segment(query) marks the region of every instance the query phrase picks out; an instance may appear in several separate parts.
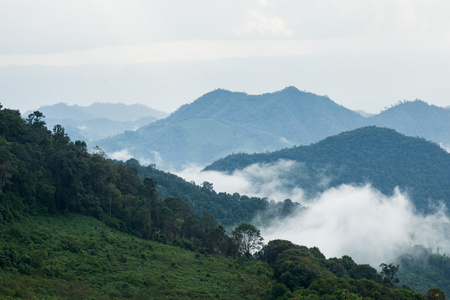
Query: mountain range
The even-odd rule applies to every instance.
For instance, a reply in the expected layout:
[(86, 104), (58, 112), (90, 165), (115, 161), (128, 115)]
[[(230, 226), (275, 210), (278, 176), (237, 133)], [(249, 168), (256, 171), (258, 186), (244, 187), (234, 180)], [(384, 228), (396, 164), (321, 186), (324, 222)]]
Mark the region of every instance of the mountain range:
[(141, 161), (150, 161), (156, 164), (158, 168), (171, 169), (179, 169), (190, 163), (205, 165), (232, 153), (244, 152), (248, 153), (272, 151), (296, 145), (308, 145), (338, 133), (370, 125), (392, 128), (407, 135), (422, 137), (446, 147), (450, 146), (450, 110), (428, 104), (420, 100), (399, 103), (377, 115), (362, 115), (335, 103), (330, 98), (299, 90), (294, 87), (288, 87), (280, 91), (258, 95), (251, 95), (219, 89), (208, 93), (189, 104), (184, 105), (167, 117), (133, 131), (128, 131), (117, 136), (98, 141), (98, 145), (108, 154), (120, 151), (125, 151)]
[[(36, 110), (44, 114), (47, 127), (51, 130), (57, 123), (64, 127), (67, 134), (74, 140), (83, 140), (89, 143), (93, 141), (116, 135), (124, 132), (128, 130), (134, 130), (162, 118), (167, 117), (166, 113), (153, 109), (141, 104), (135, 104), (129, 105), (121, 103), (94, 103), (88, 106), (70, 105), (62, 102), (54, 105), (43, 106)], [(27, 111), (23, 116), (26, 117), (33, 111)]]
[(283, 175), (283, 180), (288, 181), (290, 185), (300, 187), (311, 197), (329, 188), (338, 186), (342, 184), (354, 184), (361, 185), (369, 183), (378, 190), (385, 194), (390, 195), (394, 193), (396, 187), (408, 193), (418, 210), (426, 212), (433, 208), (428, 205), (437, 207), (441, 201), (450, 207), (450, 154), (437, 145), (422, 138), (409, 137), (399, 133), (392, 129), (369, 126), (346, 132), (328, 138), (308, 146), (299, 146), (268, 153), (248, 154), (242, 153), (230, 155), (213, 163), (204, 169), (231, 173), (236, 170), (241, 170), (253, 164), (272, 164), (282, 160), (291, 160), (298, 163)]
[[(379, 275), (376, 269), (367, 265), (359, 265), (349, 256), (326, 258), (319, 248), (296, 245), (286, 240), (272, 240), (253, 256), (239, 246), (250, 233), (260, 241), (260, 231), (251, 224), (242, 223), (228, 235), (212, 214), (206, 211), (200, 216), (193, 211), (195, 207), (172, 195), (171, 181), (179, 191), (183, 188), (173, 176), (147, 169), (140, 181), (135, 159), (125, 164), (107, 159), (101, 152), (88, 154), (85, 143), (78, 141), (73, 142), (60, 131), (49, 132), (38, 113), (24, 121), (17, 110), (0, 109), (0, 150), (1, 154), (0, 219), (2, 240), (0, 244), (0, 298), (133, 298), (137, 299), (160, 298), (217, 298), (236, 299), (277, 298), (332, 297), (360, 299), (365, 298), (390, 299), (427, 299), (425, 295), (414, 293), (408, 282), (419, 283), (421, 290), (429, 295), (446, 295), (438, 286), (448, 287), (448, 259), (447, 255), (424, 253), (422, 263), (417, 265), (415, 256), (410, 255), (402, 261), (401, 287), (396, 284), (395, 273), (399, 268), (391, 263)], [(448, 191), (449, 154), (435, 144), (420, 138), (406, 137), (388, 128), (365, 127), (324, 139), (320, 143), (286, 149), (275, 153), (302, 154), (304, 161), (310, 160), (313, 166), (325, 162), (331, 169), (340, 162), (356, 164), (337, 168), (343, 174), (352, 175), (365, 169), (381, 169), (385, 181), (398, 180), (399, 171), (407, 181), (416, 175), (430, 177), (429, 181), (412, 181), (418, 187), (432, 185), (433, 189)], [(212, 186), (205, 182), (201, 188), (193, 184), (182, 193), (198, 200), (198, 194), (191, 193), (195, 188), (213, 194)], [(162, 190), (167, 198), (160, 197), (152, 174), (168, 179)], [(245, 204), (240, 194), (232, 194), (240, 204)], [(242, 209), (254, 210), (255, 206), (248, 202)], [(369, 158), (369, 165), (360, 162)], [(405, 260), (409, 268), (402, 268)], [(368, 234), (367, 239), (378, 238)], [(328, 236), (331, 243), (336, 237)]]

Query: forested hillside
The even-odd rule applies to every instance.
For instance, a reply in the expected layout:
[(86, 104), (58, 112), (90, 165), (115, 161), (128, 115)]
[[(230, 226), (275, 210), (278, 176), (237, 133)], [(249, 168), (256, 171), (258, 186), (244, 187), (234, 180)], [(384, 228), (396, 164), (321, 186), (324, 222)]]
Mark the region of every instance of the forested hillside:
[(424, 101), (419, 100), (402, 102), (368, 119), (368, 124), (375, 125), (382, 127), (392, 128), (401, 133), (410, 136), (416, 136), (425, 138), (430, 141), (449, 147), (450, 145), (450, 110), (425, 103)]
[(158, 184), (156, 189), (161, 197), (176, 197), (181, 198), (191, 205), (195, 211), (199, 214), (206, 211), (214, 215), (216, 219), (226, 227), (234, 226), (241, 222), (250, 222), (259, 214), (264, 214), (266, 217), (265, 221), (267, 225), (272, 220), (279, 217), (285, 217), (294, 213), (297, 209), (301, 208), (300, 204), (287, 199), (281, 202), (277, 202), (271, 201), (266, 198), (250, 197), (236, 193), (230, 194), (222, 192), (218, 193), (214, 190), (212, 182), (204, 182), (198, 185), (193, 182), (187, 182), (183, 179), (173, 174), (156, 169), (154, 166), (150, 165), (146, 167), (140, 165), (135, 159), (131, 159), (124, 164), (136, 167), (141, 178), (150, 177), (155, 180)]
[(18, 111), (3, 109), (0, 113), (0, 164), (1, 168), (0, 179), (0, 221), (12, 221), (29, 214), (52, 213), (68, 214), (77, 213), (94, 217), (115, 228), (144, 238), (170, 242), (177, 238), (196, 239), (196, 248), (204, 247), (214, 249), (220, 244), (224, 247), (231, 246), (223, 228), (211, 214), (197, 215), (190, 206), (180, 198), (169, 197), (164, 199), (160, 198), (156, 190), (156, 183), (152, 178), (139, 179), (136, 168), (113, 162), (105, 158), (102, 152), (88, 154), (85, 142), (79, 141), (71, 142), (61, 126), (56, 126), (52, 132), (46, 129), (41, 112), (31, 113), (27, 120), (22, 120)]
[(425, 292), (431, 286), (438, 286), (444, 290), (447, 295), (450, 295), (450, 257), (444, 253), (445, 254), (436, 253), (432, 253), (430, 249), (426, 249), (425, 247), (416, 245), (410, 253), (400, 256), (397, 262), (401, 265), (397, 275), (400, 278), (401, 282), (406, 282), (418, 291)]
[[(204, 169), (228, 172), (238, 169), (242, 169), (256, 163), (262, 164), (276, 162), (281, 159), (301, 162), (302, 164), (290, 174), (294, 183), (312, 195), (325, 189), (343, 184), (361, 184), (370, 183), (377, 189), (386, 194), (392, 194), (396, 186), (409, 193), (416, 207), (421, 211), (428, 211), (428, 200), (437, 205), (441, 201), (450, 207), (450, 154), (445, 151), (435, 144), (424, 139), (405, 136), (391, 129), (374, 127), (365, 127), (330, 137), (309, 146), (301, 146), (284, 149), (270, 153), (248, 154), (241, 153), (228, 156), (212, 164)], [(323, 178), (328, 178), (330, 182), (325, 186), (321, 185)]]
[(62, 215), (58, 214), (49, 216), (29, 216), (13, 223), (3, 223), (0, 229), (0, 299), (202, 299), (257, 299), (269, 293), (273, 280), (270, 275), (270, 269), (264, 262), (257, 260), (240, 259), (193, 251), (179, 241), (179, 246), (172, 246), (159, 242), (143, 239), (115, 230), (94, 218), (75, 214)]
[[(407, 286), (398, 286), (390, 272), (380, 272), (367, 265), (358, 265), (348, 256), (326, 259), (319, 249), (295, 245), (288, 241), (271, 241), (265, 245), (258, 229), (251, 224), (241, 223), (228, 233), (208, 211), (198, 215), (191, 206), (182, 199), (173, 197), (160, 198), (155, 179), (143, 175), (143, 181), (138, 176), (138, 169), (131, 160), (126, 164), (108, 160), (100, 150), (90, 155), (86, 150), (86, 144), (81, 141), (71, 142), (61, 126), (57, 126), (51, 131), (47, 130), (41, 112), (35, 112), (23, 121), (18, 111), (0, 108), (0, 298), (44, 299), (48, 298), (67, 299), (79, 298), (104, 299), (116, 298), (145, 299), (153, 298), (252, 299), (306, 298), (311, 299), (426, 299), (425, 295), (415, 292)], [(444, 293), (439, 289), (430, 289), (429, 293)]]

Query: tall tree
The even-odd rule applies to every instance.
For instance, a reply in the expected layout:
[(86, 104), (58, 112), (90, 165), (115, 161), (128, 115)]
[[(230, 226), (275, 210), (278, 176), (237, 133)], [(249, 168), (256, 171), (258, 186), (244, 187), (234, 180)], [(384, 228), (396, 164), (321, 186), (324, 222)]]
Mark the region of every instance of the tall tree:
[(237, 246), (239, 254), (244, 255), (251, 257), (253, 253), (261, 249), (263, 245), (263, 239), (260, 233), (260, 230), (254, 226), (248, 223), (242, 223), (232, 231), (232, 235), (233, 239)]
[(391, 280), (392, 280), (398, 271), (400, 267), (399, 265), (394, 265), (393, 263), (387, 264), (383, 263), (379, 265), (382, 269), (381, 273), (387, 277)]

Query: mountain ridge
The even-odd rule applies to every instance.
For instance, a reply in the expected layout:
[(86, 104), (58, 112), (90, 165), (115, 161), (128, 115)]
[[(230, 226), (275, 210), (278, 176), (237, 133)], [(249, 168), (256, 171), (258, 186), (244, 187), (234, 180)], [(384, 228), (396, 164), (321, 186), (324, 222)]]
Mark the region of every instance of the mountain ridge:
[[(162, 166), (165, 161), (169, 161), (175, 164), (171, 167), (179, 168), (188, 163), (195, 163), (204, 164), (236, 151), (252, 152), (273, 150), (297, 144), (307, 144), (330, 135), (338, 133), (348, 128), (355, 128), (362, 125), (362, 116), (337, 104), (327, 97), (300, 91), (292, 86), (280, 91), (258, 95), (250, 95), (240, 92), (233, 92), (219, 89), (205, 94), (193, 102), (182, 106), (168, 117), (143, 127), (132, 133), (127, 133), (111, 138), (99, 141), (99, 145), (108, 153), (126, 149), (138, 159), (143, 158), (148, 159), (148, 152), (156, 152), (163, 158)], [(314, 129), (312, 133), (310, 126)]]
[[(344, 132), (308, 146), (298, 146), (267, 153), (245, 154), (246, 153), (233, 154), (221, 159), (206, 167), (204, 171), (218, 171), (231, 173), (235, 170), (241, 170), (253, 164), (263, 164), (274, 163), (282, 159), (295, 161), (303, 164), (301, 173), (298, 169), (293, 169), (289, 175), (296, 186), (302, 188), (312, 196), (316, 193), (321, 192), (326, 188), (338, 186), (342, 184), (355, 184), (359, 185), (369, 183), (386, 195), (392, 194), (396, 186), (409, 194), (417, 208), (424, 212), (429, 211), (428, 201), (437, 202), (441, 201), (450, 208), (450, 154), (437, 145), (422, 138), (409, 137), (399, 133), (392, 129), (370, 126)], [(317, 184), (323, 176), (330, 178), (330, 182), (325, 188)]]
[[(167, 114), (153, 109), (141, 104), (105, 103), (96, 102), (88, 106), (70, 105), (63, 102), (52, 105), (42, 106), (37, 111), (44, 113), (46, 125), (51, 131), (54, 126), (58, 124), (64, 127), (69, 135), (74, 139), (79, 140), (84, 140), (89, 143), (93, 143), (93, 141), (116, 135), (124, 132), (127, 130), (135, 130), (160, 118), (167, 116)], [(34, 112), (29, 111), (23, 114), (25, 117)]]

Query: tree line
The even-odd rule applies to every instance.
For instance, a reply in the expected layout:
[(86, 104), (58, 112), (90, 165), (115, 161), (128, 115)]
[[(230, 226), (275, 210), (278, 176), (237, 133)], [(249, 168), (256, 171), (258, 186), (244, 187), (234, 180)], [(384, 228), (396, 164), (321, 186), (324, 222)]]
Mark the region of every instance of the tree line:
[(31, 214), (65, 214), (76, 213), (97, 218), (113, 228), (147, 239), (174, 244), (189, 249), (195, 249), (215, 253), (222, 253), (235, 256), (239, 254), (237, 244), (212, 214), (204, 210), (200, 213), (195, 212), (189, 204), (179, 197), (160, 197), (157, 188), (157, 182), (151, 177), (139, 178), (137, 166), (130, 162), (126, 164), (107, 159), (105, 154), (99, 149), (92, 154), (88, 152), (86, 143), (82, 141), (72, 142), (61, 125), (56, 125), (51, 132), (46, 128), (43, 114), (37, 111), (31, 114), (25, 119), (21, 118), (19, 111), (0, 108), (0, 221), (7, 222)]
[[(0, 223), (10, 223), (30, 215), (43, 215), (58, 214), (62, 215), (79, 214), (96, 218), (113, 228), (142, 238), (170, 244), (201, 253), (222, 254), (243, 259), (258, 259), (268, 264), (276, 284), (272, 286), (270, 299), (300, 297), (310, 299), (336, 299), (350, 296), (354, 299), (370, 298), (383, 299), (424, 299), (423, 295), (414, 292), (407, 287), (397, 288), (388, 268), (384, 277), (369, 265), (358, 265), (349, 257), (326, 259), (318, 249), (295, 245), (287, 241), (271, 241), (265, 247), (259, 230), (251, 224), (241, 223), (229, 235), (212, 214), (206, 211), (199, 213), (181, 198), (170, 196), (162, 198), (157, 189), (157, 181), (150, 177), (139, 178), (138, 166), (133, 166), (133, 162), (119, 163), (108, 159), (100, 149), (90, 154), (84, 141), (72, 142), (61, 126), (57, 125), (51, 131), (46, 128), (43, 114), (36, 111), (23, 120), (18, 111), (5, 109), (0, 106)], [(0, 254), (0, 265), (14, 267), (16, 250), (10, 249)], [(203, 183), (204, 192), (213, 193), (212, 186)], [(292, 202), (286, 200), (282, 207), (293, 208)], [(259, 272), (266, 272), (262, 267)]]

